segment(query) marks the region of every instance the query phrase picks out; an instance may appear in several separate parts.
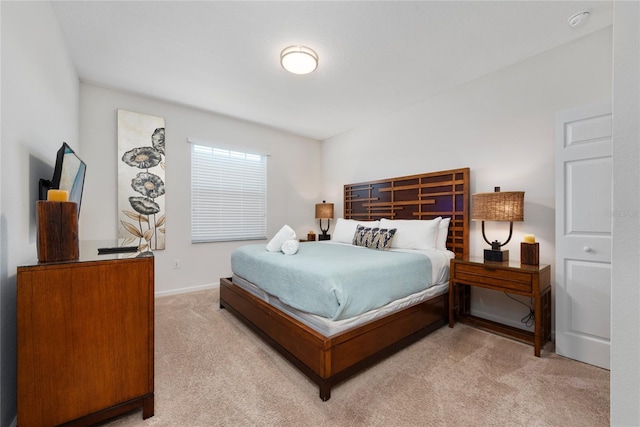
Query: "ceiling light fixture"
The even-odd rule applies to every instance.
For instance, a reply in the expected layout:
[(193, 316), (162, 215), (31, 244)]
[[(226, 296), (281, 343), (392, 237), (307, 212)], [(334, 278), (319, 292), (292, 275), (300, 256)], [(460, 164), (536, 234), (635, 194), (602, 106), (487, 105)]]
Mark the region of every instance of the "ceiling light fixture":
[(299, 45), (293, 45), (295, 46), (290, 46), (281, 51), (280, 61), (283, 68), (288, 71), (295, 74), (307, 74), (312, 72), (317, 68), (318, 62), (318, 56), (315, 51), (307, 47)]
[(567, 22), (570, 27), (577, 27), (581, 25), (586, 22), (590, 15), (590, 9), (589, 9), (573, 14), (572, 16), (568, 18)]

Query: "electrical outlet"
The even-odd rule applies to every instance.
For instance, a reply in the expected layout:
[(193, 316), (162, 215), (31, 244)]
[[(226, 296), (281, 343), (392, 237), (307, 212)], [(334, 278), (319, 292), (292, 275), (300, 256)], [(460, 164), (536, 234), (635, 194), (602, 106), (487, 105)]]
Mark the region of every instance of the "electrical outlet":
[(174, 259), (173, 266), (174, 269), (179, 269), (180, 267), (180, 263), (181, 263), (180, 259)]

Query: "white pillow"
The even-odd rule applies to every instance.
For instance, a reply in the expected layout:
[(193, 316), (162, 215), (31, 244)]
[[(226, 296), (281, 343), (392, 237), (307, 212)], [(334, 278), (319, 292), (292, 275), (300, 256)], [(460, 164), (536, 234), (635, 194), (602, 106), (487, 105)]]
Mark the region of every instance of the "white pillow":
[(280, 251), (282, 246), (285, 241), (296, 238), (295, 232), (292, 228), (285, 224), (276, 234), (266, 245), (266, 249), (271, 252), (276, 252)]
[(297, 253), (299, 248), (299, 241), (296, 239), (289, 239), (282, 244), (281, 248), (282, 252), (286, 255), (293, 255)]
[(359, 221), (350, 219), (338, 218), (333, 232), (331, 240), (343, 243), (351, 244), (353, 241), (357, 226), (360, 224), (366, 227), (373, 228), (379, 227), (379, 221)]
[(437, 218), (430, 220), (390, 220), (384, 218), (380, 220), (380, 227), (387, 229), (397, 228), (397, 231), (391, 244), (391, 248), (402, 249), (418, 249), (422, 250), (435, 249), (438, 232), (439, 223), (441, 222), (441, 218)]
[(436, 245), (436, 249), (441, 250), (445, 250), (447, 249), (446, 245), (447, 241), (449, 225), (450, 225), (451, 218), (442, 218), (439, 224), (438, 232), (437, 236)]

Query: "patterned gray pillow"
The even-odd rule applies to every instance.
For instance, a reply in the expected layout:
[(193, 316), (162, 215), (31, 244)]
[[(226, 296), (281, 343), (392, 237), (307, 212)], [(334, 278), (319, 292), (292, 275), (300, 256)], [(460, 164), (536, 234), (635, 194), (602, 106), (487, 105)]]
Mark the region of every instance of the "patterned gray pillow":
[(372, 239), (373, 235), (373, 229), (364, 226), (358, 225), (354, 234), (352, 245), (368, 247), (369, 243)]
[(392, 229), (370, 228), (359, 225), (356, 229), (353, 240), (353, 245), (362, 246), (379, 250), (386, 250), (390, 249), (392, 240), (395, 234), (397, 229)]

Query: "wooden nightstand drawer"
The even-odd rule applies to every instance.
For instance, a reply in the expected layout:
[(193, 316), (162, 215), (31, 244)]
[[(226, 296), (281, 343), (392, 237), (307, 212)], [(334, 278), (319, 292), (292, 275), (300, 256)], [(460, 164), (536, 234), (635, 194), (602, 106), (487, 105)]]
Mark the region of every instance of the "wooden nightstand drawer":
[(503, 289), (510, 289), (530, 293), (532, 290), (532, 275), (528, 273), (509, 270), (501, 268), (497, 268), (490, 265), (473, 265), (456, 263), (454, 273), (456, 280), (462, 283), (471, 282), (479, 285), (496, 286)]

